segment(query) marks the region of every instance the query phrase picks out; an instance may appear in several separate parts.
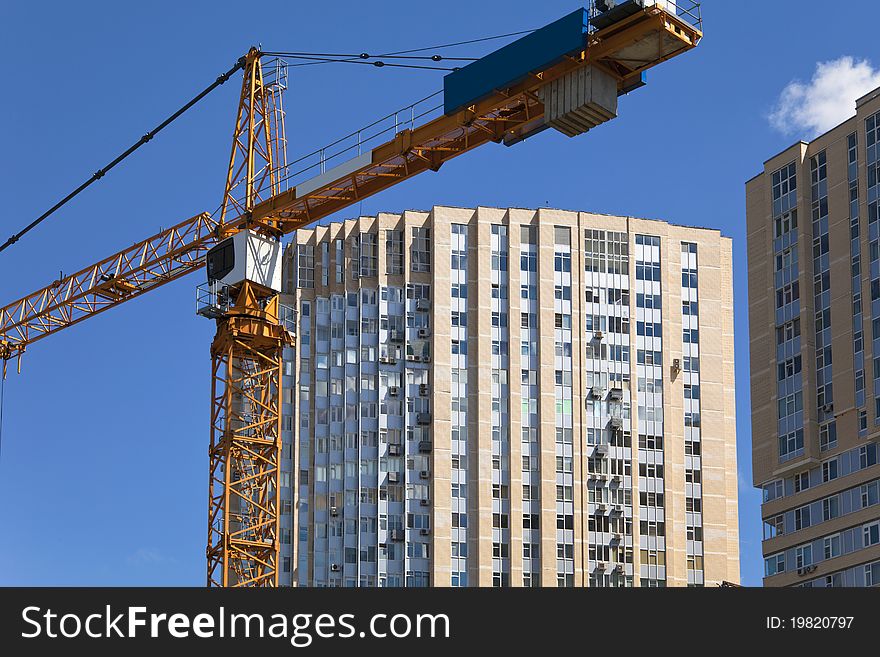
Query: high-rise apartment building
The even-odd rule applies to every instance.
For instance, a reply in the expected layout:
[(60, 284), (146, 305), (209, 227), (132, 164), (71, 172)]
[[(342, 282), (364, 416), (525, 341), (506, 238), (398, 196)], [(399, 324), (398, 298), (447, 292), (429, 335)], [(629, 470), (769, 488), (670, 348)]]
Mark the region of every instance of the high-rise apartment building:
[(747, 212), (754, 484), (763, 490), (765, 584), (771, 586), (875, 586), (880, 584), (880, 472), (877, 440), (880, 433), (880, 174), (880, 88), (857, 102), (857, 115), (809, 143), (799, 142), (766, 162), (762, 173), (747, 183)]
[(436, 207), (432, 211), (385, 214), (298, 231), (286, 254), (286, 302), (298, 309), (298, 344), (287, 365), (285, 384), (296, 383), (286, 398), (282, 583), (319, 586), (705, 586), (739, 579), (735, 434), (731, 243), (716, 231), (675, 226), (663, 222), (565, 211)]

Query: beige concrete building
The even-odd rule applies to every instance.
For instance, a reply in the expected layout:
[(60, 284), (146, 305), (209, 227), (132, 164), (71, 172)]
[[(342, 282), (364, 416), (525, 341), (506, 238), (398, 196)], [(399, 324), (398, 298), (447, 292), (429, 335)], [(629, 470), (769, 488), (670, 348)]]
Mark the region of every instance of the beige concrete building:
[(286, 303), (298, 308), (298, 346), (286, 373), (297, 385), (285, 405), (285, 498), (283, 580), (298, 586), (708, 586), (739, 579), (735, 433), (731, 242), (717, 232), (640, 219), (551, 210), (438, 208), (367, 217), (299, 231), (286, 256)]
[(880, 159), (880, 88), (857, 101), (857, 115), (809, 143), (799, 142), (766, 162), (762, 173), (747, 183), (747, 211), (753, 455), (754, 484), (763, 489), (765, 584), (771, 586), (877, 586), (880, 582), (880, 480), (877, 439), (880, 435), (880, 223), (878, 210)]

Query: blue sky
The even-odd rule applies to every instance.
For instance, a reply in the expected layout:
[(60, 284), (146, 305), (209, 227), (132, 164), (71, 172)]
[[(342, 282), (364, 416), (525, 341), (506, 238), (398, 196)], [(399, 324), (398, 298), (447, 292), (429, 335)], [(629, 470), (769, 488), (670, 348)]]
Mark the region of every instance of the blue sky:
[[(209, 346), (214, 324), (194, 314), (195, 275), (34, 345), (23, 360), (23, 372), (7, 379), (0, 480), (5, 519), (0, 534), (0, 585), (203, 585), (204, 575), (209, 389)], [(869, 1), (849, 1), (840, 10), (804, 11), (804, 2), (704, 1), (705, 39), (697, 50), (651, 71), (647, 87), (621, 100), (620, 118), (574, 141), (549, 131), (514, 148), (488, 146), (364, 202), (363, 213), (430, 207), (434, 204), (551, 207), (660, 218), (677, 223), (718, 228), (735, 240), (737, 391), (743, 582), (761, 584), (759, 495), (751, 488), (744, 182), (762, 169), (762, 162), (803, 135), (775, 131), (767, 119), (782, 89), (794, 79), (810, 80), (817, 63), (845, 56), (880, 59), (869, 47), (876, 38)], [(19, 2), (6, 5), (0, 35), (5, 62), (0, 165), (0, 234), (4, 239), (50, 206), (231, 65), (253, 43), (274, 50), (349, 52), (398, 50), (539, 27), (575, 9), (578, 3), (563, 1), (489, 3), (468, 1), (363, 3), (340, 0), (332, 4), (277, 2), (248, 16), (241, 2)], [(238, 83), (230, 82), (0, 258), (0, 304), (4, 304), (172, 224), (217, 206), (222, 192)], [(442, 87), (439, 73), (338, 65), (294, 69), (287, 101), (290, 156), (305, 153)], [(483, 55), (487, 47), (472, 47), (461, 55)]]

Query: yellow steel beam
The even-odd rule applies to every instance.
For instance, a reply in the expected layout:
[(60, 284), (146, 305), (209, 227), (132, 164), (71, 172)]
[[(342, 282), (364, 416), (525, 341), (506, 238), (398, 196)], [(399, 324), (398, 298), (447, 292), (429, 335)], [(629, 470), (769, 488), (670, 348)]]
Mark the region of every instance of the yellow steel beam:
[[(596, 63), (617, 76), (623, 89), (642, 71), (697, 46), (703, 34), (686, 21), (658, 7), (651, 7), (589, 36), (587, 49), (506, 89), (501, 89), (466, 109), (401, 132), (372, 151), (371, 163), (298, 198), (295, 189), (276, 194), (277, 180), (272, 174), (272, 149), (265, 129), (271, 97), (259, 94), (257, 82), (263, 80), (256, 51), (251, 51), (235, 131), (231, 165), (225, 188), (222, 224), (204, 213), (118, 253), (71, 276), (62, 277), (49, 286), (0, 308), (0, 360), (18, 357), (29, 344), (201, 267), (205, 252), (217, 243), (219, 234), (228, 235), (249, 226), (279, 235), (301, 228), (427, 170), (438, 170), (446, 161), (489, 142), (526, 133), (541, 122), (545, 109), (535, 93), (541, 86), (580, 67)], [(636, 42), (666, 38), (677, 48), (665, 53), (660, 47), (645, 61), (629, 62), (620, 54)], [(232, 192), (241, 178), (251, 180), (243, 200), (236, 200)], [(247, 101), (261, 116), (247, 114), (255, 110), (241, 107)], [(264, 164), (258, 172), (250, 159)], [(254, 178), (243, 175), (248, 166)], [(244, 157), (236, 167), (236, 155)]]
[(0, 309), (0, 344), (6, 344), (5, 352), (0, 348), (0, 358), (12, 358), (21, 354), (28, 345), (51, 334), (104, 311), (113, 306), (180, 277), (203, 265), (203, 255), (215, 242), (216, 221), (207, 214), (201, 214), (163, 231), (74, 274), (61, 277), (49, 285)]
[(272, 291), (246, 281), (238, 289), (235, 303), (217, 323), (217, 332), (212, 345), (212, 398), (207, 556), (207, 586), (270, 587), (278, 585), (281, 428), (280, 396), (284, 347), (292, 344), (292, 337), (279, 323), (278, 295)]

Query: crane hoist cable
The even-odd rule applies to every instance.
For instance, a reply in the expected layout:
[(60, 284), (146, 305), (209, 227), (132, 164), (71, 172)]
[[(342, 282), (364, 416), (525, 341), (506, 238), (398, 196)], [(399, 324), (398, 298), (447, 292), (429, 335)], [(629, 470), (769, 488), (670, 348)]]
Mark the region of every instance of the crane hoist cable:
[(2, 445), (3, 423), (3, 415), (5, 396), (5, 371), (0, 372), (0, 456), (2, 456)]
[(232, 68), (222, 74), (211, 84), (152, 130), (146, 133), (134, 144), (104, 167), (98, 170), (86, 181), (19, 232), (11, 236), (4, 244), (0, 245), (0, 252), (16, 243), (27, 233), (94, 183), (101, 179), (110, 170), (152, 139), (162, 130), (183, 114), (215, 89), (226, 82), (230, 77), (245, 65), (245, 58), (241, 57)]

